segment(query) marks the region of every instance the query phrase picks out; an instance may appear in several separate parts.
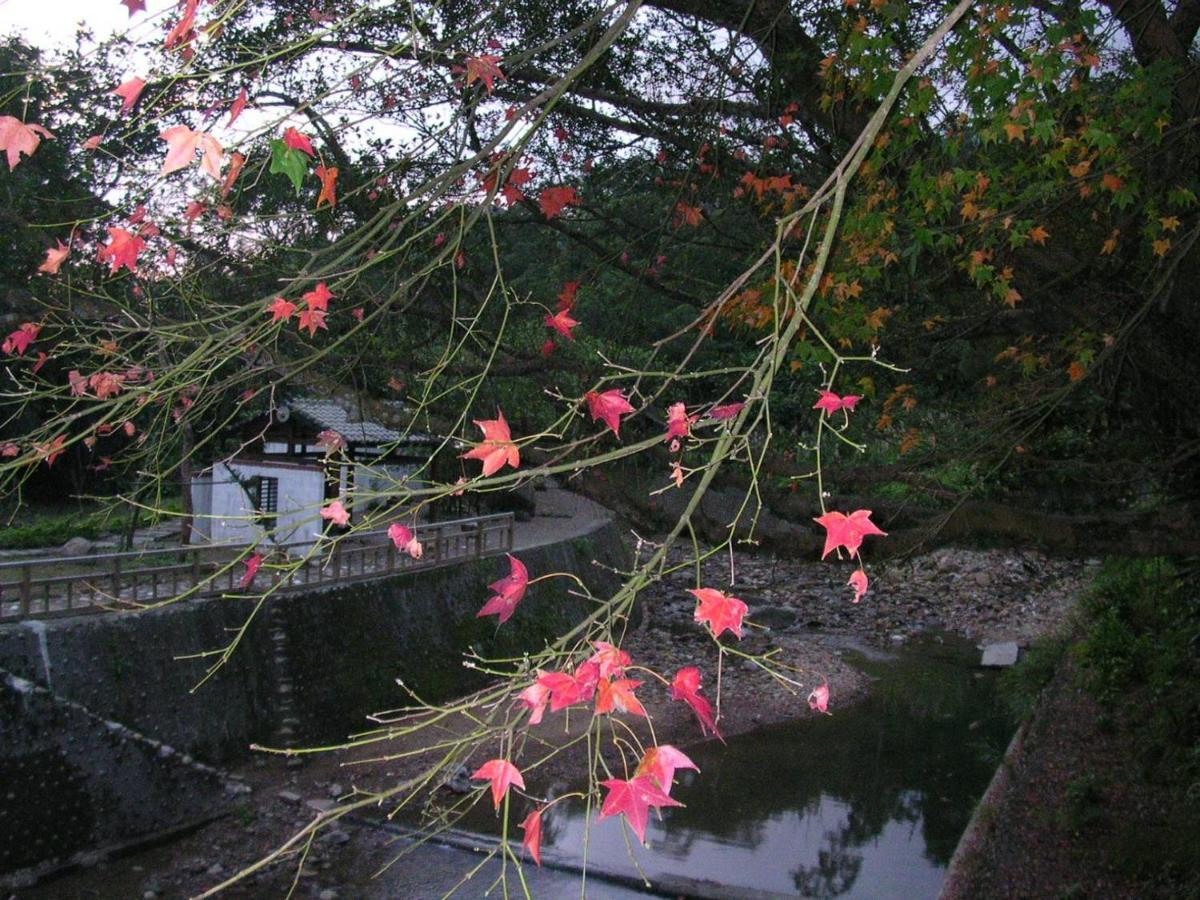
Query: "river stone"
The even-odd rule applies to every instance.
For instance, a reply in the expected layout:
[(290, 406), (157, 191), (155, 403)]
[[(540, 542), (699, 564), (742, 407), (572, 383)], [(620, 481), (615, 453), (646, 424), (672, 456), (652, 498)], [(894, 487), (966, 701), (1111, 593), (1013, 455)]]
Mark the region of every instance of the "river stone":
[(76, 536), (66, 541), (61, 547), (59, 553), (63, 557), (70, 557), (85, 556), (91, 553), (93, 548), (92, 541), (81, 536)]
[(985, 667), (1008, 667), (1016, 664), (1019, 654), (1019, 645), (1015, 642), (1008, 642), (992, 643), (984, 646), (981, 665)]

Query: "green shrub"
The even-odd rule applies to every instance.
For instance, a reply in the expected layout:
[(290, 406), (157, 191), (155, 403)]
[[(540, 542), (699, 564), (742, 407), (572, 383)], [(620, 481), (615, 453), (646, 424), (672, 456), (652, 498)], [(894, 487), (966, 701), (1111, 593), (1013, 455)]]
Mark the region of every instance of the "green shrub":
[(1144, 764), (1153, 769), (1163, 765), (1186, 778), (1200, 777), (1200, 607), (1194, 591), (1170, 560), (1111, 560), (1100, 573), (1082, 606), (1090, 625), (1076, 651), (1084, 671), (1087, 688), (1124, 719), (1125, 728), (1137, 736)]
[(1004, 671), (1000, 678), (1000, 694), (1014, 720), (1020, 722), (1030, 715), (1040, 693), (1052, 678), (1069, 646), (1069, 642), (1065, 637), (1045, 636), (1036, 640), (1016, 665)]

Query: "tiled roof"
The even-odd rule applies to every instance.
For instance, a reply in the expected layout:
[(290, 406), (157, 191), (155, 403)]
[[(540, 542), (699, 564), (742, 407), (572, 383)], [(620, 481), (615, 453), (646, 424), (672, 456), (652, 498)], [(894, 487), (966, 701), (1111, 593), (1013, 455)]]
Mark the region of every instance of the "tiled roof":
[(399, 431), (374, 421), (355, 421), (350, 419), (345, 408), (335, 401), (306, 398), (290, 398), (285, 405), (293, 412), (311, 423), (319, 430), (332, 430), (342, 435), (349, 443), (358, 444), (421, 443), (435, 443), (437, 438), (429, 434), (414, 432), (405, 435)]

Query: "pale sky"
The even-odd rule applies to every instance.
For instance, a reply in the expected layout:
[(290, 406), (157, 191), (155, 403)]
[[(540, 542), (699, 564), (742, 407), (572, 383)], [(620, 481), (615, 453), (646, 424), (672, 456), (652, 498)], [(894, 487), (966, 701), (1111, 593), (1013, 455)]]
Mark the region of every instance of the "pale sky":
[(34, 46), (44, 47), (72, 42), (78, 24), (82, 22), (101, 40), (116, 32), (131, 28), (136, 32), (145, 28), (161, 28), (161, 14), (177, 6), (177, 0), (146, 0), (147, 13), (138, 13), (130, 18), (126, 7), (118, 0), (0, 0), (0, 36), (17, 30)]

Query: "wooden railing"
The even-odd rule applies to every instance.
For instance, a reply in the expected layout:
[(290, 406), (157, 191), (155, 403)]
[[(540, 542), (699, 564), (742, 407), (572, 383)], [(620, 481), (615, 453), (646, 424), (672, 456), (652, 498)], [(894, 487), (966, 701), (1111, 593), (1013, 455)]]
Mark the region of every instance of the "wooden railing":
[(259, 546), (266, 559), (252, 583), (242, 584), (246, 570), (240, 559), (246, 548), (229, 545), (186, 546), (63, 558), (40, 558), (0, 564), (0, 622), (6, 622), (144, 608), (178, 597), (198, 598), (231, 593), (260, 593), (272, 587), (279, 592), (373, 579), (400, 572), (431, 568), (512, 550), (514, 517), (509, 513), (418, 525), (415, 531), (423, 546), (422, 559), (414, 559), (397, 549), (384, 532), (374, 532), (315, 545), (308, 542)]

